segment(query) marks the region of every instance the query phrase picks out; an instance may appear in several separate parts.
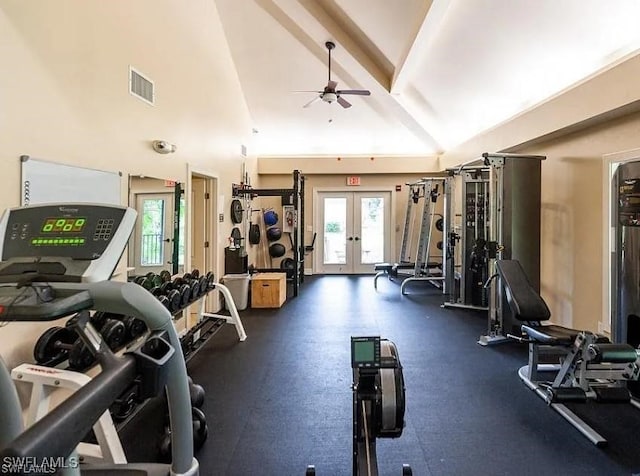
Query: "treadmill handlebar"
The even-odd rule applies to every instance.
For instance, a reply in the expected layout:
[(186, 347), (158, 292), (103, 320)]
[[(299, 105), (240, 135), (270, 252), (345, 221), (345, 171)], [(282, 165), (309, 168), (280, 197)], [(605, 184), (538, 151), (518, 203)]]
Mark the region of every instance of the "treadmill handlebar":
[(98, 354), (98, 359), (103, 371), (25, 431), (0, 451), (0, 462), (6, 457), (31, 457), (37, 460), (53, 457), (68, 457), (100, 417), (119, 395), (132, 383), (136, 376), (136, 359), (132, 354), (119, 357)]

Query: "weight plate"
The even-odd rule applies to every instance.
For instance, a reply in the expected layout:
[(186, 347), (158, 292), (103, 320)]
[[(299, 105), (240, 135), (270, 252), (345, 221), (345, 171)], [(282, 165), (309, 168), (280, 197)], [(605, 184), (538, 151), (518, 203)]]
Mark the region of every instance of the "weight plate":
[(231, 219), (232, 223), (237, 224), (241, 223), (242, 221), (243, 210), (241, 201), (237, 199), (233, 199), (231, 203)]
[(141, 286), (150, 291), (155, 285), (152, 278), (145, 277), (142, 281)]
[(208, 286), (208, 281), (206, 277), (205, 276), (201, 276), (198, 280), (199, 286), (199, 294), (202, 295), (207, 292)]
[(170, 305), (168, 297), (165, 295), (159, 295), (157, 299), (163, 306), (169, 310), (170, 310)]
[(122, 321), (112, 319), (107, 321), (103, 327), (100, 332), (108, 347), (112, 350), (114, 350), (121, 346), (124, 343), (126, 334), (126, 329)]
[(68, 353), (68, 349), (63, 349), (58, 346), (62, 344), (72, 345), (78, 337), (76, 332), (69, 328), (57, 326), (50, 328), (41, 335), (34, 348), (34, 357), (37, 363), (45, 363), (55, 359), (61, 358)]
[(78, 339), (74, 344), (69, 354), (69, 367), (74, 370), (83, 371), (87, 369), (93, 365), (96, 359), (87, 346), (83, 343), (81, 339)]
[(255, 224), (251, 224), (249, 232), (249, 241), (250, 243), (255, 245), (260, 243), (261, 235), (260, 229), (259, 225)]
[(157, 297), (164, 294), (164, 293), (162, 290), (161, 286), (157, 286), (153, 288), (152, 287), (151, 292), (152, 294)]
[(210, 289), (214, 287), (215, 282), (215, 278), (213, 272), (208, 272), (206, 276), (207, 280), (207, 288)]
[(193, 279), (197, 279), (200, 275), (200, 273), (199, 269), (195, 268), (190, 273)]
[(172, 274), (167, 270), (163, 270), (162, 272), (161, 270), (160, 276), (164, 283), (165, 282), (170, 282), (172, 277)]
[(435, 225), (436, 229), (441, 232), (444, 230), (444, 219), (441, 217), (436, 220)]
[(187, 284), (182, 284), (179, 289), (181, 297), (181, 307), (182, 307), (186, 306), (189, 302), (191, 297), (191, 287)]
[(167, 295), (173, 288), (173, 283), (170, 281), (165, 281), (160, 287), (161, 293)]
[(199, 297), (200, 293), (200, 288), (199, 281), (196, 279), (191, 279), (189, 285), (191, 289), (191, 293), (190, 300), (194, 301)]
[(181, 296), (180, 292), (174, 289), (172, 289), (172, 290), (168, 292), (166, 296), (167, 296), (169, 304), (169, 309), (172, 313), (180, 309), (181, 305)]

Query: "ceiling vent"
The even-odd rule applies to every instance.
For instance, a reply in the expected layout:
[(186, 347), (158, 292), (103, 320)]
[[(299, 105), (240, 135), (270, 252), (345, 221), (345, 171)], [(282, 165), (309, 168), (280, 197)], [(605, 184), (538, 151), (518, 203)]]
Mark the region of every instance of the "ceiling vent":
[(129, 92), (143, 101), (151, 105), (154, 105), (154, 83), (142, 74), (131, 67), (129, 67)]

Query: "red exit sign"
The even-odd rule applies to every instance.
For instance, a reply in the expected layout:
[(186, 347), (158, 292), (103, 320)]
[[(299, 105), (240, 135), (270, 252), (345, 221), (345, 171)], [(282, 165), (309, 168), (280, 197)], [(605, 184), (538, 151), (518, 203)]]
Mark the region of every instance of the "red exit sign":
[(361, 185), (361, 178), (358, 176), (348, 176), (347, 179), (347, 185), (350, 186), (357, 186)]
[(165, 187), (175, 187), (176, 185), (176, 181), (172, 180), (166, 180), (164, 181)]

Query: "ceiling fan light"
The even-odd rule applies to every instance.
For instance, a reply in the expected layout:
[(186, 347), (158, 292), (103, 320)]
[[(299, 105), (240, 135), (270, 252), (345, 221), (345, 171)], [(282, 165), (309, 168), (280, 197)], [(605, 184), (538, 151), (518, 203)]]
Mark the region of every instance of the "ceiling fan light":
[(329, 93), (324, 93), (322, 97), (322, 100), (329, 103), (335, 102), (337, 99), (337, 95), (334, 93), (333, 93), (327, 92)]

